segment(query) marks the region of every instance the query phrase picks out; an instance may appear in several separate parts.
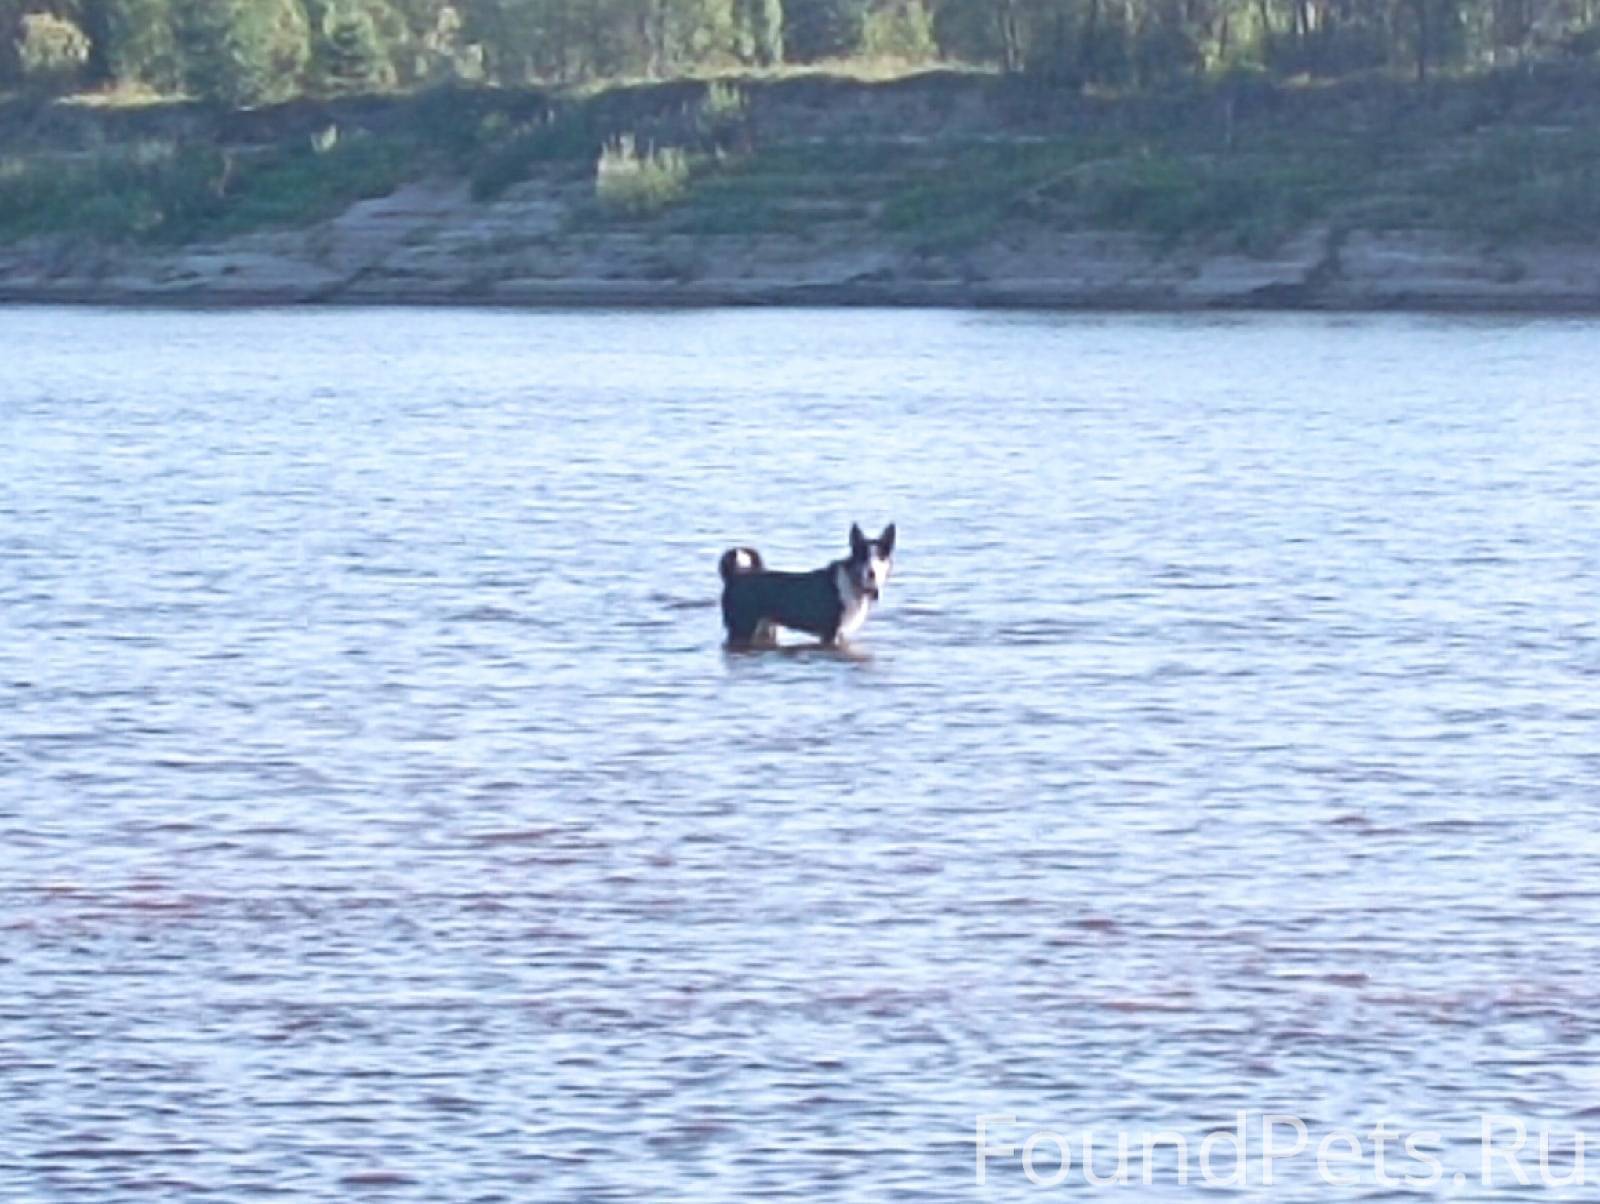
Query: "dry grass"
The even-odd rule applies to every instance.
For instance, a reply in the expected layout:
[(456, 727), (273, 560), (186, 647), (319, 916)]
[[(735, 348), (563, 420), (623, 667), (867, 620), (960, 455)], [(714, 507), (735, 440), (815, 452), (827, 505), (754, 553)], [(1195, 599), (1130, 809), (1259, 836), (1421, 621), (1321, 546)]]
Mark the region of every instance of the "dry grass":
[(180, 94), (162, 93), (137, 82), (127, 82), (108, 88), (65, 96), (60, 99), (61, 104), (88, 108), (117, 109), (137, 108), (182, 103), (190, 98)]
[(597, 199), (606, 207), (634, 213), (649, 213), (661, 210), (686, 195), (691, 173), (687, 153), (679, 148), (639, 148), (632, 135), (622, 135), (603, 146), (596, 167), (595, 191)]

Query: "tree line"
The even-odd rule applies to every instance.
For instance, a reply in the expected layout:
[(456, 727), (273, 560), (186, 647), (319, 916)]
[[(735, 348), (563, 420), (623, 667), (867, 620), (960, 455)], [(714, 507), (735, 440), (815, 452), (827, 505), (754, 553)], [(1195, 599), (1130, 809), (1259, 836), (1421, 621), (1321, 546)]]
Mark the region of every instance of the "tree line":
[(1600, 48), (1600, 0), (0, 0), (0, 91), (58, 92), (123, 87), (253, 105), (297, 96), (412, 89), (443, 82), (506, 86), (672, 76), (853, 59), (984, 64), (1066, 85), (1144, 87), (1202, 74), (1241, 72), (1332, 77), (1370, 71), (1472, 69), (1525, 62), (1534, 57), (1593, 57)]

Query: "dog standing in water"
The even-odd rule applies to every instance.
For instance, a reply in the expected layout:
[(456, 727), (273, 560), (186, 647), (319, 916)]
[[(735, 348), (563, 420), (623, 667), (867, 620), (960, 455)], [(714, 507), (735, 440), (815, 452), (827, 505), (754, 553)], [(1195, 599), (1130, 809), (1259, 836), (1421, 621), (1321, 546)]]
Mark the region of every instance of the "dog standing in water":
[(849, 556), (809, 572), (767, 571), (758, 551), (747, 547), (730, 548), (720, 559), (719, 570), (724, 584), (721, 605), (729, 646), (739, 648), (775, 646), (777, 626), (811, 634), (825, 645), (839, 645), (862, 627), (873, 604), (879, 600), (891, 570), (897, 528), (891, 522), (876, 539), (868, 539), (856, 524), (851, 525)]

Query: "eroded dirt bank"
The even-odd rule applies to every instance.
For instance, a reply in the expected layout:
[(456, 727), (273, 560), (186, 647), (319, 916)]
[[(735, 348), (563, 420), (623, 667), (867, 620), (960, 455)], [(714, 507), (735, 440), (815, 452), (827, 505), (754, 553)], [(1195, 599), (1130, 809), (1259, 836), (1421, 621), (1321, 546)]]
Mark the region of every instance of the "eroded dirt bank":
[(864, 304), (1191, 308), (1218, 307), (1600, 311), (1600, 251), (1588, 246), (1493, 247), (1456, 235), (1424, 231), (1363, 231), (1314, 224), (1266, 255), (1201, 245), (1171, 246), (1154, 237), (1130, 231), (1058, 231), (1018, 222), (980, 245), (951, 252), (915, 250), (875, 237), (851, 223), (811, 225), (803, 234), (701, 234), (641, 229), (571, 230), (568, 219), (576, 185), (530, 180), (490, 203), (475, 202), (460, 182), (429, 180), (403, 186), (390, 196), (359, 202), (334, 219), (303, 229), (262, 232), (177, 249), (128, 248), (45, 238), (0, 250), (0, 296), (9, 301), (150, 304), (465, 303), (547, 305)]
[[(1320, 90), (1262, 89), (1106, 100), (944, 72), (878, 85), (836, 80), (754, 81), (730, 89), (683, 81), (563, 101), (537, 93), (306, 103), (255, 113), (213, 113), (191, 106), (105, 115), (56, 108), (6, 117), (12, 192), (25, 183), (53, 202), (9, 210), (10, 234), (0, 240), (0, 300), (116, 304), (462, 303), (549, 305), (864, 304), (1186, 308), (1391, 308), (1600, 312), (1600, 207), (1589, 184), (1600, 169), (1600, 143), (1586, 133), (1600, 117), (1600, 71), (1546, 77), (1523, 74), (1417, 91), (1396, 83)], [(610, 211), (596, 199), (596, 149), (624, 135), (644, 146), (681, 146), (698, 164), (682, 196), (645, 214)], [(83, 208), (60, 182), (73, 172), (109, 193)], [(160, 157), (199, 166), (183, 192)], [(126, 177), (149, 191), (121, 206), (113, 183)], [(104, 238), (91, 222), (123, 216), (124, 232)]]

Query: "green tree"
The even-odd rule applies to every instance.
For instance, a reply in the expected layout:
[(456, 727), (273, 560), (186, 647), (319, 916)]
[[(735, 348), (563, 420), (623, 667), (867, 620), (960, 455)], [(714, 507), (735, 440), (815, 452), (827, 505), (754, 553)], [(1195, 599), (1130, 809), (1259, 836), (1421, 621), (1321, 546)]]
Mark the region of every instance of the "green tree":
[(867, 9), (867, 0), (786, 0), (784, 7), (784, 43), (788, 57), (794, 61), (807, 62), (853, 55), (859, 50)]
[(402, 71), (402, 82), (422, 82), (442, 80), (482, 81), (484, 73), (482, 45), (468, 41), (466, 35), (466, 19), (461, 7), (454, 3), (442, 3), (437, 0), (399, 0), (396, 6), (406, 18), (412, 33), (412, 52), (409, 71)]
[(534, 81), (563, 82), (583, 76), (588, 55), (585, 51), (579, 0), (471, 0), (462, 10), (464, 41), (482, 46), (485, 70), (491, 80), (511, 86)]
[(91, 54), (91, 42), (87, 35), (73, 20), (41, 12), (32, 12), (21, 15), (16, 47), (21, 79), (28, 87), (44, 91), (65, 91), (84, 78)]
[(312, 74), (323, 92), (359, 92), (389, 89), (427, 77), (427, 65), (420, 60), (421, 50), (406, 14), (387, 0), (307, 0), (306, 6), (313, 32)]
[(922, 0), (879, 0), (864, 18), (861, 34), (861, 52), (870, 58), (896, 59), (908, 62), (920, 62), (932, 59), (937, 53), (933, 16)]
[(21, 81), (20, 64), (17, 55), (18, 36), (20, 32), (21, 0), (0, 0), (0, 92), (16, 87)]
[(94, 75), (105, 82), (142, 85), (162, 93), (176, 92), (182, 87), (183, 80), (179, 49), (174, 30), (171, 0), (101, 0), (84, 6), (87, 27), (95, 47)]
[(415, 86), (434, 79), (460, 79), (516, 85), (641, 76), (668, 78), (736, 64), (761, 65), (866, 55), (917, 60), (937, 55), (1027, 72), (1044, 82), (1154, 85), (1189, 74), (1260, 66), (1276, 74), (1335, 77), (1383, 67), (1425, 79), (1437, 69), (1522, 63), (1538, 55), (1592, 56), (1600, 42), (1600, 0), (0, 0), (0, 90), (23, 86), (61, 88), (130, 82), (244, 105), (279, 99), (312, 88), (339, 91)]
[(181, 55), (185, 88), (197, 97), (245, 106), (284, 99), (303, 91), (311, 55), (310, 24), (299, 0), (180, 0), (176, 7), (174, 29)]
[(318, 73), (323, 87), (328, 91), (361, 92), (390, 87), (395, 84), (395, 71), (372, 14), (363, 5), (335, 4), (328, 9), (322, 20), (318, 59)]
[(737, 24), (740, 57), (745, 61), (763, 67), (779, 64), (784, 60), (783, 0), (736, 0), (735, 17)]
[(998, 63), (1002, 58), (997, 32), (998, 24), (988, 4), (972, 4), (969, 0), (934, 0), (931, 11), (935, 41), (941, 56), (951, 59), (971, 63)]
[(1408, 27), (1405, 21), (1397, 22), (1402, 40), (1409, 36), (1411, 55), (1417, 82), (1426, 82), (1431, 70), (1460, 61), (1466, 55), (1467, 12), (1456, 0), (1404, 0), (1411, 19)]

